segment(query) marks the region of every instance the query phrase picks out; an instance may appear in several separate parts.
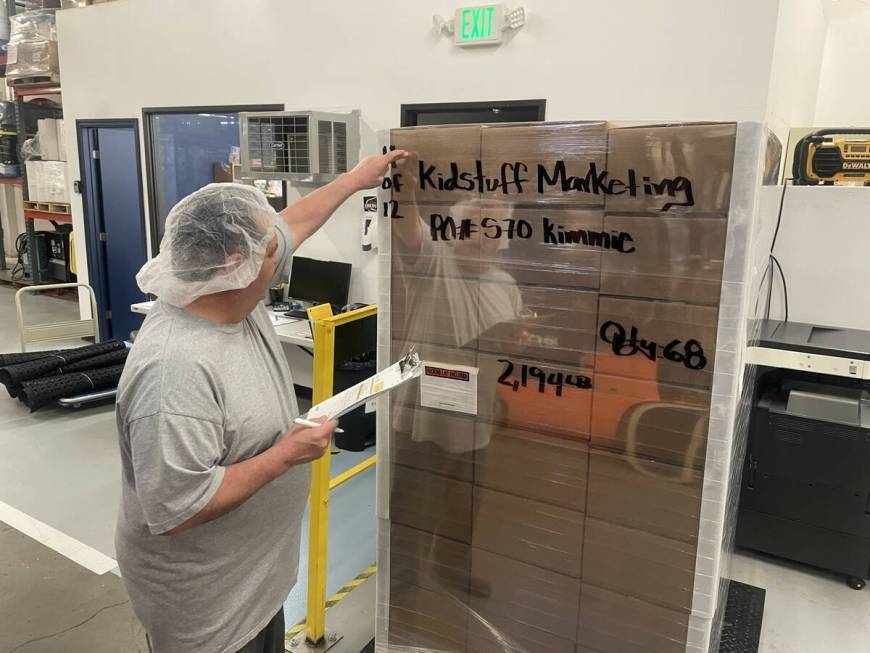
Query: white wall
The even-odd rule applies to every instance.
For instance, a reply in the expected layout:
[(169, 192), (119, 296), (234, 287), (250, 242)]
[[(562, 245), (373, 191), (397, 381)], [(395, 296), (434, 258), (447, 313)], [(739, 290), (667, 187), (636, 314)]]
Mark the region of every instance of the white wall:
[(847, 126), (870, 127), (870, 86), (867, 82), (867, 63), (870, 59), (870, 3), (860, 0), (840, 0), (829, 5), (828, 10), (830, 20), (821, 70), (821, 74), (814, 125), (829, 127), (843, 127)]
[(780, 0), (767, 106), (767, 121), (785, 146), (788, 141), (788, 130), (794, 126), (812, 125), (814, 120), (827, 32), (827, 21), (822, 0)]
[[(789, 186), (786, 192), (782, 222), (774, 253), (781, 262), (787, 283), (790, 321), (870, 330), (870, 302), (866, 288), (870, 267), (867, 256), (867, 244), (870, 240), (870, 189), (858, 187), (801, 187)], [(774, 290), (773, 317), (782, 318), (781, 286), (777, 280)]]
[[(74, 144), (76, 119), (141, 117), (142, 107), (283, 103), (289, 108), (360, 108), (365, 126), (362, 149), (369, 154), (375, 150), (375, 131), (398, 126), (401, 103), (547, 98), (547, 119), (764, 120), (778, 1), (737, 0), (727, 3), (682, 0), (583, 2), (572, 0), (524, 0), (529, 22), (511, 41), (496, 49), (460, 50), (431, 30), (433, 12), (448, 16), (460, 2), (413, 2), (406, 0), (373, 0), (369, 2), (288, 2), (284, 0), (123, 0), (57, 13), (68, 144)], [(302, 250), (306, 255), (351, 261), (356, 269), (351, 299), (376, 301), (376, 256), (359, 251), (360, 200), (354, 199)], [(80, 196), (73, 201), (74, 229), (84, 229)], [(83, 245), (77, 251), (80, 272), (87, 270)], [(77, 160), (70, 160), (70, 180), (79, 177)]]

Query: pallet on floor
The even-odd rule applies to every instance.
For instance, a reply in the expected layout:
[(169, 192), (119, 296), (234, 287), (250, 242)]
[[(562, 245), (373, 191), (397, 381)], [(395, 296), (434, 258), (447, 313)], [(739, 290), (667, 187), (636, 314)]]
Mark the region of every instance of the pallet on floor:
[(69, 203), (62, 203), (35, 201), (25, 200), (23, 203), (25, 210), (32, 210), (60, 215), (71, 215), (71, 208)]

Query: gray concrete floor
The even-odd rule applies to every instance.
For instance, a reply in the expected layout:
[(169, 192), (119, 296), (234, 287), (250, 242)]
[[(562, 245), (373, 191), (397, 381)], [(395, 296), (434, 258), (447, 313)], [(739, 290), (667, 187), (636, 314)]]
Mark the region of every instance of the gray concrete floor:
[(122, 581), (118, 576), (109, 573), (98, 576), (59, 554), (0, 522), (0, 623), (0, 651), (10, 653), (143, 653), (148, 650), (143, 629), (133, 613)]

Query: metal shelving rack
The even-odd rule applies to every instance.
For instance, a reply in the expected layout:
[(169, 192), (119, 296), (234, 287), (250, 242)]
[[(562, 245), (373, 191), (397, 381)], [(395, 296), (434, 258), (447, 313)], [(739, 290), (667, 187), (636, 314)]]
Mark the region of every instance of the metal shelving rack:
[[(61, 95), (60, 83), (55, 80), (31, 84), (22, 84), (11, 86), (16, 107), (17, 131), (17, 148), (20, 156), (25, 140), (36, 135), (39, 118), (63, 118), (62, 107), (47, 106), (30, 102), (26, 99), (34, 96), (53, 95)], [(24, 213), (28, 243), (34, 243), (35, 230), (34, 219), (50, 220), (55, 227), (62, 223), (71, 224), (71, 215), (56, 214), (25, 208)], [(26, 167), (23, 157), (19, 157), (21, 161), (21, 177), (3, 179), (0, 183), (13, 183), (22, 187), (22, 196), (25, 201), (29, 200)], [(35, 264), (36, 258), (31, 250), (28, 257), (31, 284), (38, 284), (46, 282)], [(9, 17), (14, 15), (24, 8), (22, 3), (15, 0), (5, 0)], [(5, 267), (5, 255), (2, 249), (2, 232), (0, 232), (0, 261)]]
[[(20, 154), (25, 140), (35, 136), (39, 118), (63, 118), (62, 108), (37, 105), (27, 101), (26, 98), (39, 95), (60, 94), (62, 88), (56, 83), (45, 83), (47, 84), (19, 85), (13, 87), (16, 105), (16, 113), (18, 125), (18, 150)], [(71, 223), (71, 216), (51, 213), (25, 208), (24, 213), (28, 244), (33, 243), (36, 230), (33, 222), (37, 219), (50, 220), (55, 227), (61, 223)], [(31, 283), (38, 284), (45, 282), (36, 263), (36, 257), (31, 250), (28, 257)], [(22, 175), (21, 179), (23, 200), (30, 200), (28, 192), (26, 166), (22, 158)]]

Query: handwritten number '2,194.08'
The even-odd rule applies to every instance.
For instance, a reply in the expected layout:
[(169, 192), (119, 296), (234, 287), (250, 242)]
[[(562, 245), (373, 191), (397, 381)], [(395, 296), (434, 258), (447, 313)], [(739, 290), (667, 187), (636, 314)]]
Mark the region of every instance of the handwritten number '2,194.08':
[(553, 388), (557, 397), (563, 396), (563, 390), (566, 385), (573, 386), (579, 389), (589, 389), (592, 385), (591, 379), (581, 375), (565, 374), (561, 371), (548, 373), (536, 366), (530, 366), (523, 363), (520, 368), (520, 379), (509, 380), (515, 369), (514, 363), (506, 359), (497, 359), (506, 366), (497, 383), (510, 387), (515, 392), (519, 391), (520, 387), (536, 386), (539, 393), (545, 393), (548, 387)]
[[(638, 327), (632, 326), (628, 334), (622, 325), (613, 321), (608, 321), (601, 325), (600, 334), (601, 339), (610, 344), (614, 354), (618, 356), (629, 356), (640, 353), (651, 361), (661, 358), (677, 363), (681, 363), (687, 368), (693, 370), (699, 370), (704, 368), (708, 362), (701, 345), (697, 340), (691, 339), (684, 343), (677, 339), (671, 341), (662, 348), (659, 356), (660, 345), (656, 342), (638, 338)], [(677, 348), (682, 344), (682, 352)]]

